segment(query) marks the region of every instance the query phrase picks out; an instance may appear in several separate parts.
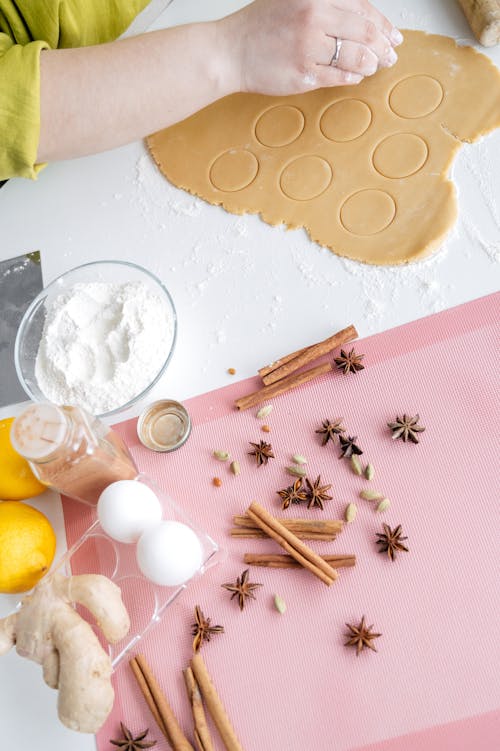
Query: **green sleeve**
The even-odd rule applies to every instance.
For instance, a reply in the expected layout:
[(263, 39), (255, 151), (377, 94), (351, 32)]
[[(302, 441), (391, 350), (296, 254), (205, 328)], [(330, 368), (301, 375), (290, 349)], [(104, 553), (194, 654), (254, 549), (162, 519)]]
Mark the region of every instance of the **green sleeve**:
[(26, 45), (14, 44), (11, 39), (4, 34), (0, 34), (0, 181), (16, 176), (31, 178), (35, 178), (38, 171), (43, 165), (35, 165), (38, 146), (40, 125), (39, 68), (39, 60), (40, 50), (48, 48), (48, 44), (43, 41), (32, 42)]
[(0, 0), (0, 181), (17, 176), (35, 178), (38, 172), (44, 165), (35, 165), (40, 129), (40, 50), (86, 46), (110, 41), (121, 35), (140, 11), (148, 4), (149, 0), (36, 0)]

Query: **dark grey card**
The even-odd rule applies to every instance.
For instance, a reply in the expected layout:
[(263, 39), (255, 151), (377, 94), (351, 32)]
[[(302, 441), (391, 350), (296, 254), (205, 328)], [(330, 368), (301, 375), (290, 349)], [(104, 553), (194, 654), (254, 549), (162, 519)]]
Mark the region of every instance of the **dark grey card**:
[(25, 401), (27, 397), (16, 376), (14, 361), (14, 344), (19, 324), (26, 309), (43, 287), (40, 255), (38, 251), (0, 262), (0, 407)]

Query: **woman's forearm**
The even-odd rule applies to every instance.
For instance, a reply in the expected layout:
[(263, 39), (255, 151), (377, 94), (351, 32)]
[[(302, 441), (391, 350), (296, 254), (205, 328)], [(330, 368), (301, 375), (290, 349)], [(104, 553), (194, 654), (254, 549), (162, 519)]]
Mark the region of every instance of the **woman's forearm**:
[(273, 95), (294, 94), (324, 86), (353, 85), (380, 68), (393, 65), (398, 58), (394, 49), (402, 40), (402, 36), (387, 19), (366, 0), (256, 0), (239, 11), (218, 21), (176, 27), (94, 47), (43, 51), (41, 55), (41, 122), (38, 162), (81, 156), (119, 146), (145, 136), (184, 118), (220, 97), (236, 91), (258, 92)]
[(38, 161), (42, 162), (81, 156), (126, 144), (180, 120), (218, 98), (232, 92), (236, 86), (227, 48), (228, 44), (223, 28), (216, 22), (175, 27), (93, 47), (42, 51), (41, 56), (41, 122)]

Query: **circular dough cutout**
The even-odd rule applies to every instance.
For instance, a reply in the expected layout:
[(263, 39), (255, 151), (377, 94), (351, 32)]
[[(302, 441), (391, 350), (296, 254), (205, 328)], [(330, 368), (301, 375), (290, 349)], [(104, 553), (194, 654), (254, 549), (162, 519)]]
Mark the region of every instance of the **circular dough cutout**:
[(397, 133), (386, 138), (378, 144), (373, 154), (372, 160), (375, 168), (381, 175), (390, 178), (403, 178), (414, 174), (422, 168), (428, 157), (428, 145), (420, 136), (409, 133)]
[(315, 155), (305, 155), (299, 157), (288, 164), (283, 170), (280, 177), (280, 187), (284, 194), (289, 198), (299, 201), (306, 201), (317, 197), (323, 193), (328, 187), (332, 179), (332, 169), (329, 163), (324, 159)]
[(263, 113), (257, 121), (255, 127), (255, 137), (262, 145), (270, 147), (279, 147), (287, 145), (296, 140), (301, 134), (304, 128), (305, 123), (305, 119), (301, 110), (291, 105), (280, 105), (272, 108)]
[(341, 222), (345, 229), (355, 235), (366, 236), (373, 235), (383, 230), (392, 223), (396, 212), (396, 205), (394, 199), (386, 192), (375, 189), (366, 189), (353, 194), (343, 204), (340, 211)]
[(355, 139), (359, 137), (369, 128), (372, 118), (372, 113), (370, 107), (362, 101), (355, 99), (344, 99), (329, 106), (324, 112), (320, 120), (320, 128), (324, 136), (329, 140), (337, 142), (347, 142)]
[(226, 192), (233, 192), (241, 190), (251, 184), (258, 173), (259, 165), (257, 158), (252, 152), (244, 149), (230, 149), (222, 154), (215, 160), (210, 169), (209, 176), (211, 183), (216, 189)]
[(415, 75), (402, 80), (394, 86), (389, 96), (389, 103), (391, 108), (395, 114), (407, 119), (414, 119), (428, 115), (437, 109), (441, 103), (444, 95), (443, 89), (438, 80), (426, 75)]

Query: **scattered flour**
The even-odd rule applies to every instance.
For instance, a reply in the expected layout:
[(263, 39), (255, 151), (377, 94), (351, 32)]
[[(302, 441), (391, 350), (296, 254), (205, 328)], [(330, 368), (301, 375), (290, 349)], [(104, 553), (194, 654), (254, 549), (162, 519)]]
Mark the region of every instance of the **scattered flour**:
[(492, 263), (496, 263), (500, 262), (500, 238), (490, 241), (485, 238), (481, 230), (468, 218), (465, 215), (462, 219), (462, 225), (471, 244), (471, 246), (479, 247), (486, 255)]
[(173, 341), (174, 321), (163, 300), (151, 293), (150, 288), (142, 282), (118, 283), (77, 283), (59, 296), (49, 305), (35, 364), (35, 374), (40, 388), (48, 400), (60, 404), (76, 404), (95, 414), (101, 414), (122, 406), (148, 386), (158, 373), (167, 357)]
[[(427, 258), (407, 265), (376, 267), (339, 257), (310, 241), (304, 230), (286, 232), (283, 225), (271, 229), (256, 215), (232, 215), (174, 187), (161, 175), (147, 153), (138, 159), (133, 179), (135, 211), (138, 207), (157, 237), (158, 246), (163, 245), (165, 256), (177, 262), (168, 268), (177, 275), (177, 286), (183, 296), (182, 302), (193, 311), (202, 308), (217, 313), (219, 318), (206, 333), (204, 341), (222, 357), (241, 333), (235, 310), (251, 318), (271, 356), (276, 350), (275, 338), (292, 327), (301, 331), (305, 321), (312, 318), (333, 329), (353, 319), (365, 335), (432, 313), (481, 293), (481, 284), (471, 287), (476, 263), (498, 262), (500, 249), (498, 238), (499, 216), (494, 177), (498, 172), (490, 143), (466, 145), (452, 168), (459, 172), (454, 182), (458, 195), (460, 220), (446, 239), (443, 247)], [(402, 8), (401, 15), (409, 26), (422, 27), (422, 19)], [(466, 221), (473, 211), (481, 228), (480, 233)], [(179, 239), (176, 257), (172, 245), (172, 238)], [(203, 315), (208, 325), (211, 319)]]
[(492, 165), (491, 153), (485, 147), (484, 143), (480, 143), (473, 146), (466, 145), (463, 151), (463, 162), (468, 171), (476, 181), (481, 194), (495, 224), (496, 229), (500, 230), (500, 216), (498, 208), (498, 194), (497, 175), (495, 171), (495, 164)]
[(304, 85), (308, 86), (313, 87), (317, 86), (317, 79), (315, 75), (311, 73), (306, 73), (303, 79), (303, 81)]

